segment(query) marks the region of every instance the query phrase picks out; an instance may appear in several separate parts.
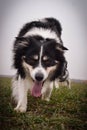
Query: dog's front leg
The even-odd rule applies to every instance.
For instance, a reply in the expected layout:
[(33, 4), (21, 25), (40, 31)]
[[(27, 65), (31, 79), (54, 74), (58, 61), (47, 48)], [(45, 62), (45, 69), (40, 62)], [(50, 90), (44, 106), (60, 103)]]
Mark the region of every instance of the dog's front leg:
[(54, 84), (55, 88), (59, 88), (59, 81), (56, 79), (55, 78)]
[(25, 79), (22, 79), (19, 75), (18, 79), (13, 79), (12, 86), (12, 96), (16, 102), (17, 104), (16, 108), (14, 109), (18, 112), (26, 112), (27, 106), (27, 94), (28, 88), (27, 88)]
[(44, 100), (49, 101), (50, 99), (53, 88), (53, 82), (46, 82), (43, 87), (42, 92), (42, 100)]

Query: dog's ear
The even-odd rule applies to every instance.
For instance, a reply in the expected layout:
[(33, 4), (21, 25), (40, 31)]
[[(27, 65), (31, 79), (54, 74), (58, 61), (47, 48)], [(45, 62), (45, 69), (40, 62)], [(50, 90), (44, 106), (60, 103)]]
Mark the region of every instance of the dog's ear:
[(17, 41), (24, 42), (24, 41), (28, 42), (28, 39), (25, 37), (15, 37)]
[(15, 37), (16, 39), (16, 43), (15, 41), (16, 45), (19, 45), (19, 47), (24, 47), (25, 46), (26, 47), (29, 43), (28, 38), (24, 37)]
[(64, 46), (62, 46), (62, 50), (70, 50)]
[(59, 44), (58, 45), (57, 43), (56, 49), (61, 51), (62, 52), (63, 52), (68, 50), (69, 49), (64, 46)]

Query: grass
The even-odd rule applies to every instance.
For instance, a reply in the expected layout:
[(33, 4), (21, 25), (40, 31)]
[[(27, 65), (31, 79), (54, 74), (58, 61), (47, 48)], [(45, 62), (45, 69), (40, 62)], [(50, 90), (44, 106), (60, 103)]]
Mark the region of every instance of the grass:
[(11, 78), (0, 78), (0, 130), (87, 130), (87, 84), (77, 83), (72, 83), (71, 90), (64, 86), (62, 86), (58, 89), (55, 89), (53, 90), (50, 102), (43, 101), (39, 98), (36, 99), (29, 94), (28, 95), (28, 109), (26, 113), (17, 113), (13, 110), (13, 106), (11, 102)]

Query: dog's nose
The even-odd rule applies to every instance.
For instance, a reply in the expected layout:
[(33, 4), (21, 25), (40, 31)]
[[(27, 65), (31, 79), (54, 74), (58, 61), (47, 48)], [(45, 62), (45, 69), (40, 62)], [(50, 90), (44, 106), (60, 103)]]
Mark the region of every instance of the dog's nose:
[(37, 73), (35, 76), (35, 79), (38, 81), (42, 81), (44, 77), (45, 76), (41, 73)]

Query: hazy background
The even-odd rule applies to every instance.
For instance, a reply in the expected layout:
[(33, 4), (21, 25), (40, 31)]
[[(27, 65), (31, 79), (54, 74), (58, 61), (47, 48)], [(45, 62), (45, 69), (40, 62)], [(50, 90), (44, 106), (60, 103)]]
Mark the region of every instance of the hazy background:
[(15, 37), (17, 36), (19, 30), (22, 26), (23, 24), (32, 20), (39, 19), (45, 17), (54, 17), (58, 19), (61, 23), (63, 28), (62, 37), (64, 44), (68, 49), (69, 47), (69, 51), (66, 52), (66, 56), (68, 61), (68, 68), (70, 72), (70, 77), (75, 79), (87, 79), (87, 0), (0, 0), (0, 75), (11, 75), (15, 74), (16, 71), (11, 67), (12, 63), (12, 49), (14, 38)]

